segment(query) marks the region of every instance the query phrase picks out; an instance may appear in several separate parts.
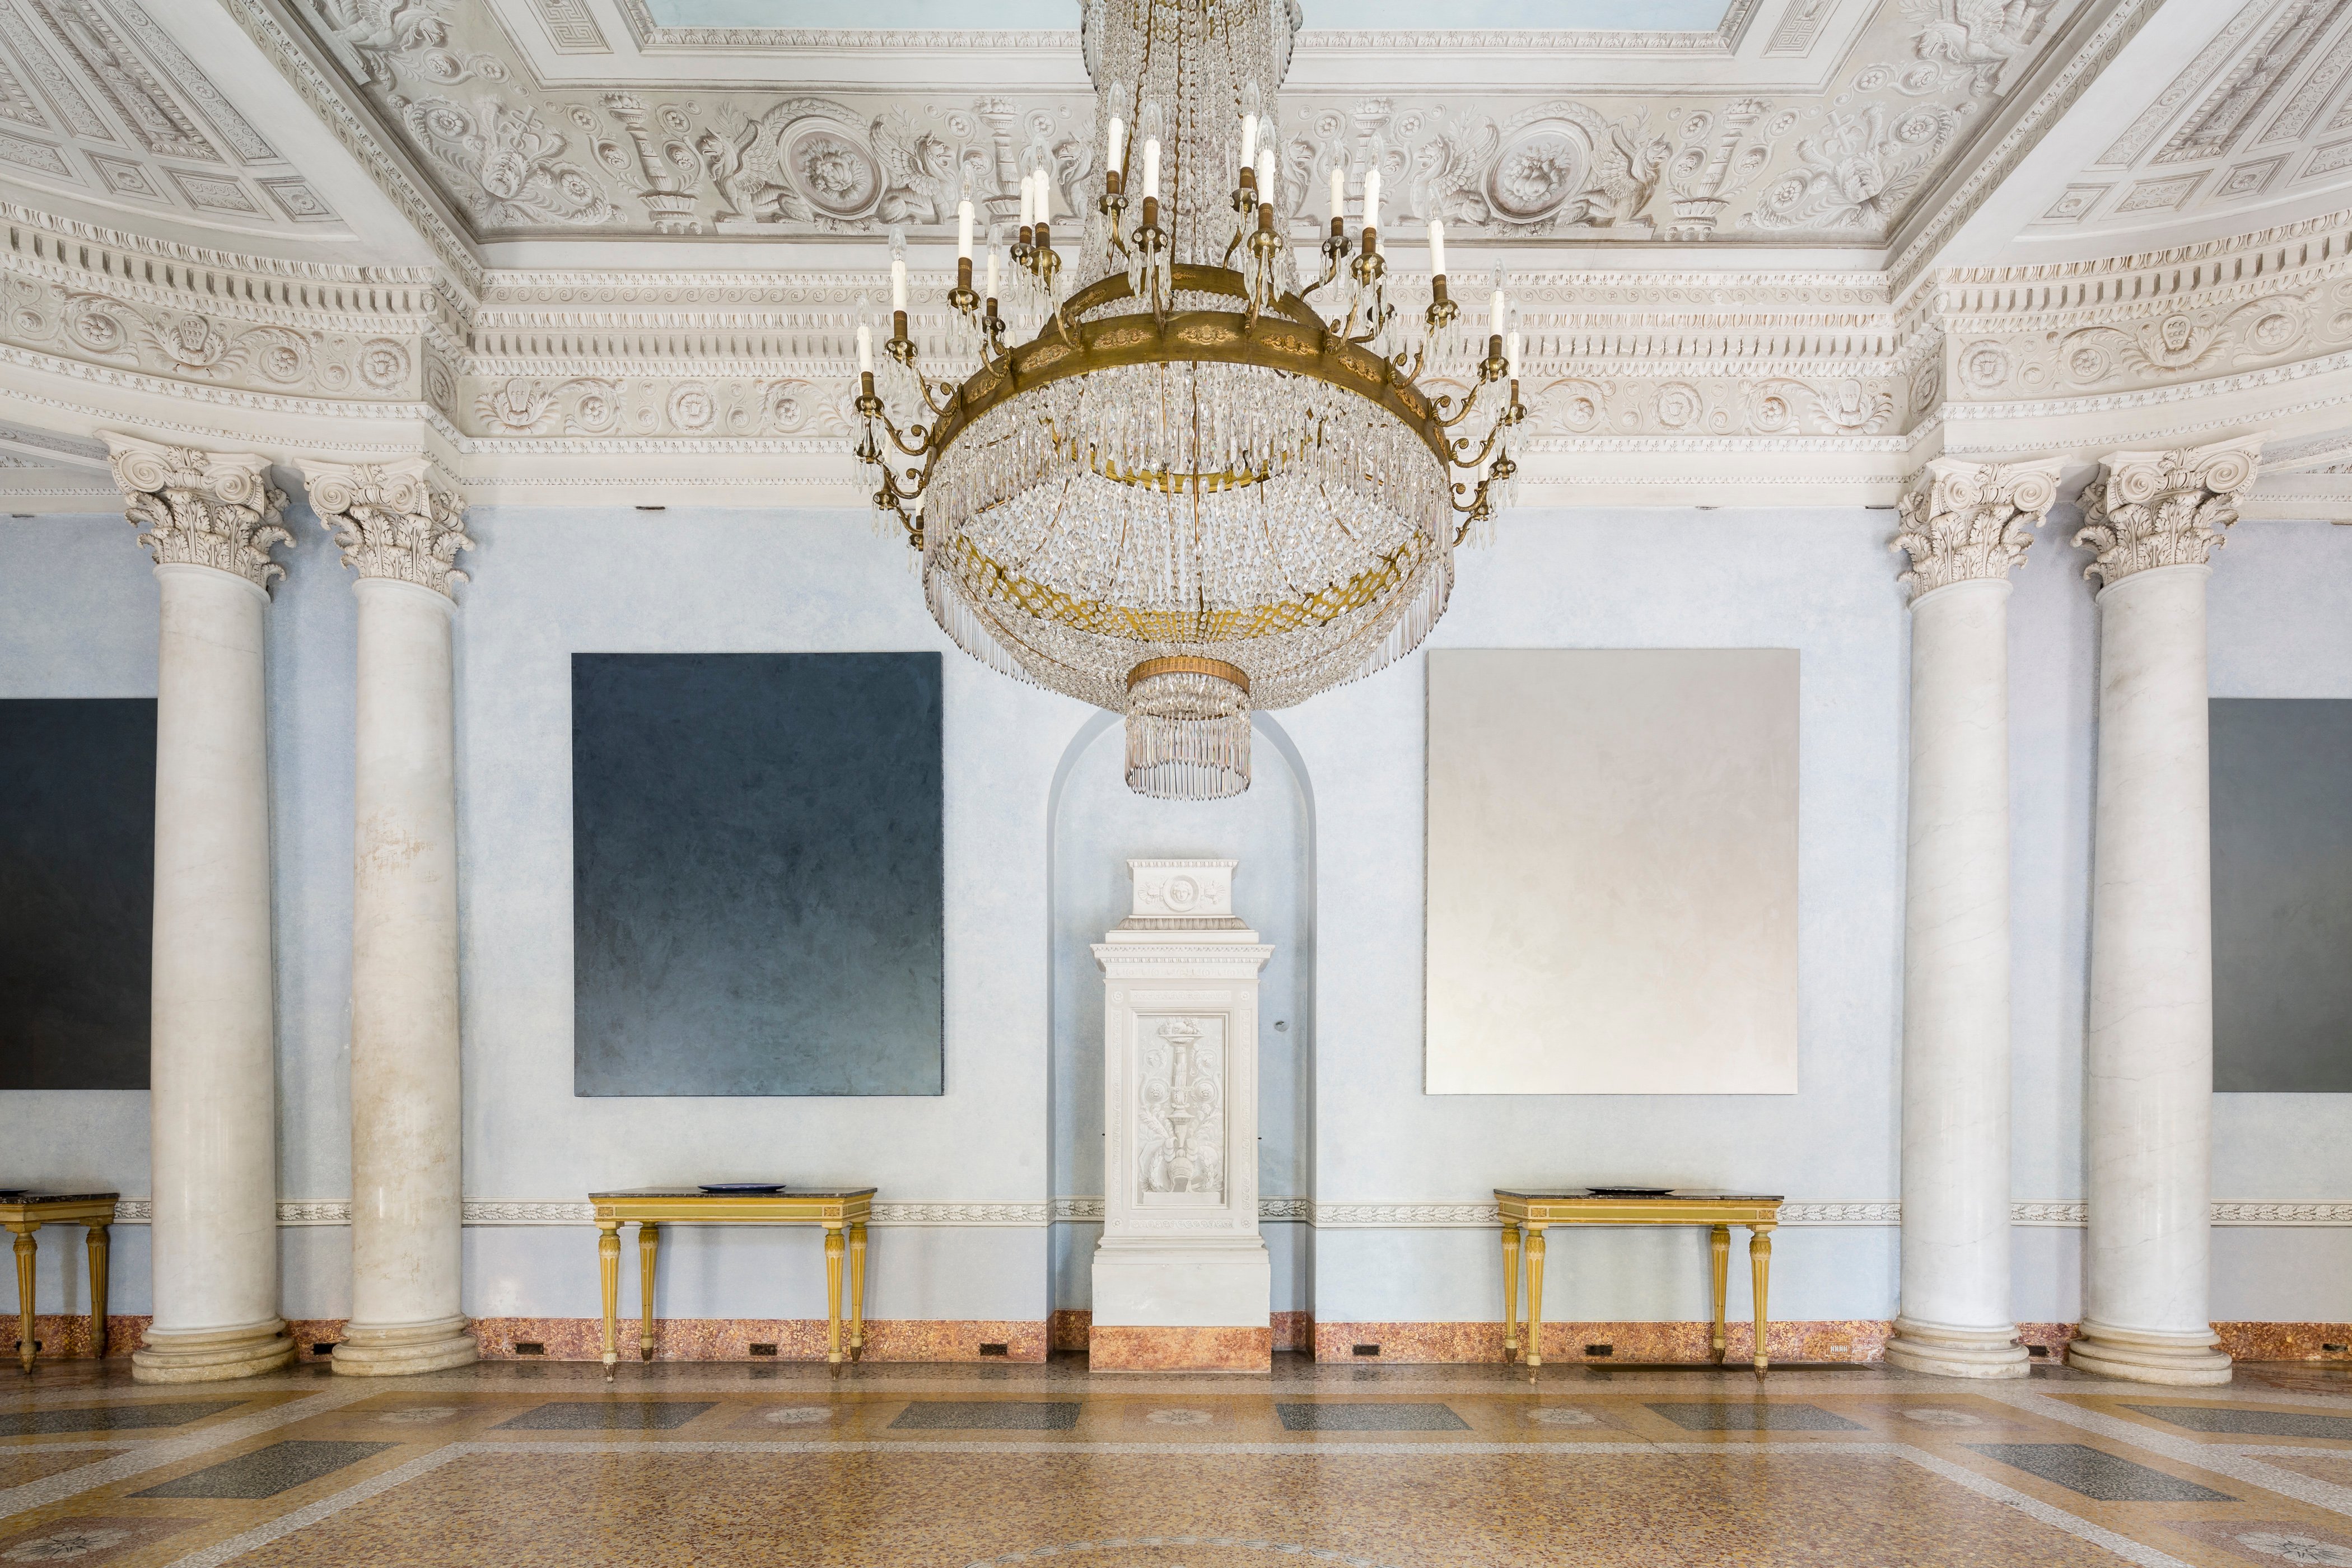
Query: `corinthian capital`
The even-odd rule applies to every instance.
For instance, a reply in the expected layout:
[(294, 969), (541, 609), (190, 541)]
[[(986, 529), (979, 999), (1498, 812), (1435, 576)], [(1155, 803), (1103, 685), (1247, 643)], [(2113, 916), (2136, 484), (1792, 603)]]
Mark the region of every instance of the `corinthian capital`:
[(2237, 521), (2237, 501), (2255, 479), (2262, 437), (2249, 437), (2194, 448), (2112, 454), (2102, 459), (2099, 474), (2081, 495), (2084, 522), (2073, 542), (2098, 552), (2084, 573), (2111, 584), (2135, 573), (2157, 567), (2207, 563), (2212, 549), (2225, 542), (2221, 531)]
[(324, 527), (335, 535), (344, 563), (364, 577), (398, 579), (449, 595), (452, 583), (468, 580), (454, 563), (457, 552), (475, 543), (462, 530), (463, 503), (435, 483), (430, 461), (422, 456), (373, 465), (352, 465), (299, 459), (312, 506)]
[(2060, 462), (2054, 458), (1999, 466), (1940, 458), (1928, 462), (1917, 486), (1905, 493), (1898, 507), (1902, 531), (1889, 547), (1907, 552), (1911, 566), (1899, 580), (1911, 588), (1913, 602), (1936, 590), (1963, 581), (2001, 579), (2024, 558), (2032, 539), (2028, 528), (2040, 527), (2053, 502)]
[(125, 500), (127, 518), (143, 530), (138, 537), (158, 563), (193, 563), (231, 573), (266, 589), (270, 580), (285, 572), (268, 553), (274, 544), (293, 544), (294, 535), (279, 524), (287, 496), (268, 484), (268, 459), (254, 454), (223, 453), (153, 442), (111, 431), (101, 433), (109, 447), (112, 472)]

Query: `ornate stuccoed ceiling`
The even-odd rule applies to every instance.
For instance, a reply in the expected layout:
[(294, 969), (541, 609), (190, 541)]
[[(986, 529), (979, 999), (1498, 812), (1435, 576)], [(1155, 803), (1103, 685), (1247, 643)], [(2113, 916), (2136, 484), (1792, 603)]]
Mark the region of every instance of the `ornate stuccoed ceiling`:
[[(1729, 0), (1716, 27), (1670, 32), (1309, 30), (1285, 97), (1283, 205), (1303, 236), (1313, 231), (1320, 172), (1383, 144), (1392, 225), (1442, 215), (1466, 238), (1878, 247), (1941, 177), (1981, 152), (1988, 127), (2075, 15), (2103, 0)], [(478, 240), (753, 235), (799, 240), (871, 235), (893, 222), (926, 229), (950, 215), (959, 179), (1010, 205), (1025, 149), (1049, 151), (1067, 201), (1093, 189), (1092, 99), (1078, 70), (1075, 33), (977, 34), (666, 26), (650, 0), (288, 0), (288, 8)]]
[(345, 232), (332, 205), (191, 59), (139, 0), (0, 0), (0, 179), (133, 225), (163, 219), (222, 237), (299, 234), (314, 238)]

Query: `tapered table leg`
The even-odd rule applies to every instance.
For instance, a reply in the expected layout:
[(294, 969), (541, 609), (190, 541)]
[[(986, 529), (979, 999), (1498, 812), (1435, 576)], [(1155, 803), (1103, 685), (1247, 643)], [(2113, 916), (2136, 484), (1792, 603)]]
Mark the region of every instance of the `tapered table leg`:
[(1754, 1366), (1757, 1375), (1763, 1376), (1768, 1370), (1767, 1336), (1768, 1316), (1767, 1304), (1770, 1251), (1769, 1226), (1751, 1227), (1750, 1255), (1754, 1298)]
[(89, 1223), (85, 1226), (90, 1297), (90, 1335), (94, 1357), (103, 1360), (107, 1352), (108, 1340), (107, 1325), (110, 1238), (108, 1225), (101, 1223)]
[(1523, 1364), (1530, 1368), (1538, 1368), (1543, 1363), (1540, 1352), (1540, 1331), (1546, 1247), (1544, 1224), (1530, 1224), (1527, 1227), (1528, 1234), (1524, 1244), (1528, 1273), (1528, 1308), (1527, 1329)]
[(828, 1363), (842, 1363), (841, 1309), (842, 1269), (845, 1244), (842, 1225), (837, 1221), (825, 1221), (824, 1238), (827, 1288), (828, 1332)]
[(850, 1352), (853, 1360), (861, 1359), (864, 1342), (863, 1330), (863, 1304), (867, 1240), (866, 1223), (856, 1222), (848, 1226), (848, 1240), (850, 1272)]
[(602, 1358), (608, 1381), (614, 1377), (617, 1361), (616, 1323), (620, 1253), (619, 1221), (598, 1220), (598, 1247), (602, 1301)]
[(1710, 1230), (1714, 1319), (1711, 1341), (1711, 1360), (1719, 1366), (1726, 1357), (1727, 1346), (1727, 1268), (1730, 1234), (1728, 1226), (1714, 1226)]
[(38, 1222), (27, 1222), (8, 1226), (16, 1235), (14, 1246), (19, 1308), (20, 1337), (17, 1346), (23, 1371), (28, 1374), (33, 1371), (36, 1353), (35, 1321), (36, 1260), (37, 1251), (33, 1232), (38, 1228)]
[(656, 1311), (656, 1273), (659, 1237), (657, 1225), (653, 1222), (639, 1222), (637, 1233), (641, 1274), (642, 1325), (640, 1350), (640, 1362), (650, 1362), (655, 1356), (657, 1341)]
[(1518, 1323), (1517, 1310), (1521, 1242), (1519, 1228), (1516, 1224), (1507, 1222), (1502, 1228), (1502, 1245), (1505, 1271), (1506, 1328), (1505, 1350), (1507, 1365), (1515, 1359), (1518, 1347)]

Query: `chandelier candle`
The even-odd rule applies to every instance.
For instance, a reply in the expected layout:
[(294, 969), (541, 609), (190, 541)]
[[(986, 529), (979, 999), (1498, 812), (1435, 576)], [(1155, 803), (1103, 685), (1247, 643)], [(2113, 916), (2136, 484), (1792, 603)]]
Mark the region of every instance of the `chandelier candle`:
[[(1099, 0), (1084, 13), (1084, 50), (1097, 89), (1099, 194), (1059, 255), (1049, 234), (1052, 168), (1035, 167), (1021, 182), (1022, 236), (1013, 258), (1039, 285), (1015, 333), (971, 297), (966, 207), (959, 205), (959, 281), (947, 301), (972, 325), (980, 367), (946, 377), (894, 338), (887, 372), (858, 400), (859, 457), (876, 479), (875, 502), (919, 552), (928, 607), (956, 643), (994, 669), (1125, 715), (1127, 782), (1148, 796), (1204, 800), (1240, 794), (1250, 783), (1251, 711), (1287, 706), (1382, 668), (1418, 647), (1448, 605), (1457, 546), (1486, 522), (1507, 491), (1520, 408), (1496, 342), (1489, 355), (1437, 367), (1468, 392), (1440, 395), (1423, 377), (1456, 313), (1442, 294), (1409, 331), (1388, 298), (1378, 236), (1381, 177), (1376, 160), (1364, 174), (1361, 256), (1348, 243), (1345, 168), (1332, 170), (1331, 237), (1319, 255), (1293, 248), (1274, 136), (1297, 11), (1286, 0)], [(1140, 212), (1129, 212), (1125, 162), (1132, 145), (1141, 150)], [(893, 301), (904, 308), (904, 257), (893, 250)], [(1433, 226), (1432, 267), (1443, 271), (1443, 231)]]

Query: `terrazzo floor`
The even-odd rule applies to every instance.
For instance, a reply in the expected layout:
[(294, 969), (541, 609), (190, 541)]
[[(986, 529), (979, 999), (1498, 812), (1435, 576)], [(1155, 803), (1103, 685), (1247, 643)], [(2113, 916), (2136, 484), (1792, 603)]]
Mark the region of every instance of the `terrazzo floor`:
[(1301, 1560), (1383, 1568), (1738, 1564), (1745, 1568), (2352, 1565), (2352, 1365), (2243, 1366), (2229, 1388), (2168, 1391), (2038, 1366), (2032, 1379), (1997, 1385), (1918, 1377), (1878, 1367), (1780, 1371), (1760, 1386), (1746, 1371), (1322, 1365), (1281, 1354), (1272, 1378), (1090, 1374), (1081, 1355), (1025, 1366), (636, 1364), (608, 1385), (594, 1364), (499, 1363), (394, 1383), (333, 1377), (320, 1366), (197, 1390), (132, 1385), (126, 1363), (49, 1364), (0, 1385), (0, 1562), (134, 1568), (639, 1568), (672, 1564), (797, 1568), (1269, 1568)]

